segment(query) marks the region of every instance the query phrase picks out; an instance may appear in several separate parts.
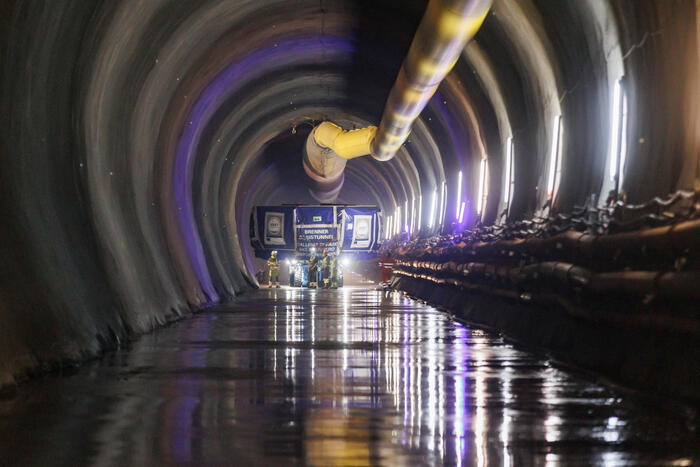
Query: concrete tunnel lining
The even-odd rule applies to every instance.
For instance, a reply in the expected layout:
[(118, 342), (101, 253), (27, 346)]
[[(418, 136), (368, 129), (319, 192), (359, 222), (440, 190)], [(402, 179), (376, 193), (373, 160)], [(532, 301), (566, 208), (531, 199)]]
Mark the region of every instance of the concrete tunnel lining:
[[(300, 1), (292, 8), (282, 1), (235, 1), (194, 4), (163, 0), (124, 3), (8, 2), (1, 5), (3, 71), (0, 76), (3, 101), (0, 214), (5, 221), (0, 229), (3, 279), (0, 283), (0, 385), (13, 383), (37, 369), (96, 355), (128, 338), (220, 300), (226, 300), (252, 287), (245, 232), (250, 206), (301, 197), (297, 183), (271, 190), (253, 190), (242, 178), (260, 178), (261, 186), (279, 186), (279, 174), (253, 163), (266, 146), (298, 122), (348, 113), (362, 121), (378, 122), (391, 85), (426, 5), (423, 1), (407, 2), (398, 10), (392, 2)], [(474, 201), (480, 151), (475, 150), (474, 134), (483, 131), (488, 159), (502, 158), (505, 135), (512, 131), (516, 152), (516, 180), (511, 219), (526, 218), (544, 204), (552, 116), (561, 113), (564, 129), (562, 177), (554, 208), (564, 211), (605, 190), (607, 162), (610, 82), (619, 72), (619, 60), (605, 61), (607, 48), (621, 51), (630, 100), (629, 147), (624, 189), (631, 200), (640, 200), (697, 184), (700, 137), (697, 123), (698, 93), (691, 88), (698, 80), (697, 5), (692, 2), (605, 2), (606, 10), (581, 3), (563, 6), (542, 0), (498, 1), (475, 41), (493, 76), (478, 75), (483, 64), (470, 63), (466, 52), (439, 93), (447, 103), (430, 101), (399, 156), (389, 163), (350, 160), (341, 200), (374, 198), (388, 216), (406, 201), (422, 195), (424, 213), (430, 210), (430, 193), (446, 179), (449, 203), (453, 203), (454, 173), (465, 172), (464, 199)], [(496, 220), (503, 183), (494, 177), (490, 184), (483, 222)], [(247, 74), (225, 75), (246, 66), (257, 55), (256, 68)], [(244, 96), (241, 92), (267, 83), (271, 89)], [(616, 25), (619, 37), (610, 29), (600, 30), (604, 20)], [(668, 118), (654, 122), (657, 108)], [(502, 97), (493, 97), (494, 78)], [(495, 161), (491, 176), (502, 177)], [(503, 106), (510, 129), (504, 132)], [(476, 106), (471, 115), (464, 106)]]

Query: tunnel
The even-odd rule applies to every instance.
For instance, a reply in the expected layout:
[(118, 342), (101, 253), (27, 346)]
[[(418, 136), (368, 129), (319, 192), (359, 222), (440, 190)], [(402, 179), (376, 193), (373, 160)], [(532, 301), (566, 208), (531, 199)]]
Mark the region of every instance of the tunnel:
[[(700, 173), (700, 3), (690, 0), (496, 0), (488, 2), (405, 0), (99, 0), (91, 1), (5, 0), (0, 2), (1, 112), (0, 195), (0, 461), (18, 465), (45, 463), (107, 465), (177, 463), (284, 463), (325, 465), (408, 464), (688, 464), (698, 463), (697, 404), (700, 399), (700, 317), (698, 313)], [(391, 284), (330, 290), (267, 289), (255, 272), (266, 265), (251, 245), (250, 215), (258, 205), (374, 205), (380, 213), (381, 255), (397, 259)], [(346, 132), (376, 126), (383, 133), (393, 93), (432, 10), (463, 4), (484, 8), (472, 35), (465, 38), (389, 158), (366, 153), (344, 160), (331, 181), (309, 175), (308, 147), (325, 121)], [(595, 225), (584, 275), (591, 298), (531, 300), (569, 293), (541, 289), (557, 281), (557, 264), (569, 264), (561, 280), (575, 283), (582, 236), (531, 252), (527, 237), (550, 238), (544, 227), (588, 219), (612, 205), (625, 217)], [(163, 391), (153, 400), (179, 401), (153, 413), (148, 403), (120, 406), (119, 384), (125, 392)], [(497, 270), (503, 261), (527, 276), (506, 292)], [(357, 387), (352, 364), (369, 365), (372, 375)], [(239, 418), (206, 426), (206, 410)], [(141, 410), (149, 423), (136, 428), (143, 437), (127, 437)], [(528, 426), (508, 441), (509, 419)], [(95, 429), (101, 438), (88, 448), (78, 441)], [(619, 312), (614, 320), (594, 317), (592, 309)], [(332, 403), (316, 405), (316, 395), (336, 391)], [(312, 325), (325, 337), (306, 342)], [(523, 272), (538, 254), (540, 269)], [(111, 438), (127, 439), (121, 449), (108, 443)], [(338, 359), (310, 360), (313, 352)], [(534, 422), (518, 419), (532, 408)], [(104, 416), (87, 423), (90, 410)], [(210, 406), (204, 390), (218, 399)]]

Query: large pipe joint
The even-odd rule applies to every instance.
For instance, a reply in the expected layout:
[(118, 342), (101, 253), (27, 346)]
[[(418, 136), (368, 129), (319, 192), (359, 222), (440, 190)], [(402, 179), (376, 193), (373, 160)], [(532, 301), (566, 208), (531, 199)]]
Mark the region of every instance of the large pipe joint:
[(315, 199), (320, 202), (332, 202), (336, 199), (344, 180), (344, 171), (347, 160), (339, 156), (331, 149), (318, 144), (316, 140), (316, 132), (319, 127), (315, 127), (311, 132), (307, 138), (304, 149), (303, 160), (303, 166), (305, 171), (308, 176), (308, 183), (310, 192)]

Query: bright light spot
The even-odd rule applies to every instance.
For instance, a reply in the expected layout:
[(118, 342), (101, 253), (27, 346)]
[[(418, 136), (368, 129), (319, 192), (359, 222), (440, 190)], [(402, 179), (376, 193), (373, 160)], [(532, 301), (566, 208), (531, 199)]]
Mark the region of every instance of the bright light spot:
[(618, 184), (619, 188), (622, 188), (623, 184), (624, 169), (626, 160), (627, 150), (627, 126), (628, 110), (627, 99), (626, 95), (623, 89), (623, 109), (621, 142), (620, 158), (619, 175), (619, 180)]
[(345, 257), (341, 259), (341, 263), (344, 267), (348, 267), (351, 263), (351, 262), (350, 258), (346, 257)]
[(442, 183), (441, 206), (440, 216), (440, 220), (439, 225), (443, 225), (445, 220), (447, 204), (447, 188), (446, 183), (444, 180)]
[(395, 224), (395, 234), (399, 234), (401, 231), (401, 207), (397, 207), (395, 219), (396, 219)]
[(459, 224), (462, 224), (464, 220), (464, 215), (466, 206), (466, 202), (462, 202), (461, 205), (460, 211), (459, 212), (459, 216), (458, 220)]
[(456, 219), (460, 219), (460, 212), (462, 208), (461, 206), (462, 202), (461, 203), (462, 187), (462, 181), (463, 175), (462, 171), (459, 171), (458, 176), (457, 198), (456, 205)]
[(440, 194), (440, 207), (438, 213), (439, 218), (438, 219), (438, 224), (442, 226), (443, 220), (443, 216), (444, 206), (446, 201), (445, 196), (445, 181), (441, 181)]
[(422, 195), (419, 195), (418, 210), (418, 223), (417, 223), (419, 231), (422, 226)]
[(428, 224), (428, 227), (431, 228), (433, 227), (435, 220), (436, 211), (437, 207), (437, 190), (433, 190), (433, 194), (431, 206), (431, 212)]
[(405, 216), (404, 223), (404, 232), (408, 232), (409, 230), (408, 224), (409, 222), (409, 215), (408, 204), (408, 200), (407, 198), (405, 202), (404, 215)]
[(621, 429), (624, 425), (624, 422), (621, 422), (618, 418), (613, 416), (608, 419), (606, 428), (603, 434), (603, 437), (606, 442), (615, 442), (619, 441), (621, 433)]
[(416, 212), (416, 200), (414, 196), (412, 199), (411, 218), (410, 229), (409, 233), (413, 232), (415, 230)]
[(485, 158), (481, 160), (480, 168), (479, 183), (477, 203), (477, 214), (481, 215), (484, 204), (486, 194), (485, 190), (486, 186), (486, 166), (487, 162)]
[(693, 465), (693, 461), (689, 458), (681, 458), (673, 460), (670, 464), (670, 465), (675, 466), (689, 466)]
[(618, 173), (618, 162), (620, 137), (619, 133), (620, 129), (620, 121), (621, 117), (620, 113), (621, 99), (621, 84), (619, 80), (615, 82), (613, 93), (611, 113), (611, 127), (609, 159), (609, 172), (610, 180), (613, 181)]
[(545, 438), (547, 442), (555, 442), (559, 440), (560, 436), (560, 429), (564, 421), (558, 416), (550, 414), (545, 421)]
[(561, 170), (560, 164), (561, 146), (561, 115), (556, 115), (554, 119), (554, 124), (552, 136), (552, 141), (547, 188), (547, 194), (550, 199), (553, 198), (556, 191)]
[(621, 80), (617, 80), (614, 86), (611, 113), (611, 127), (609, 161), (609, 176), (611, 181), (615, 181), (616, 176), (619, 178), (617, 186), (618, 188), (622, 187), (623, 176), (627, 150), (627, 120), (628, 114), (626, 93), (622, 87)]
[(514, 182), (513, 171), (513, 144), (512, 137), (508, 137), (506, 144), (506, 159), (505, 166), (504, 189), (504, 193), (503, 198), (506, 205), (507, 210), (510, 206), (512, 194), (512, 186)]

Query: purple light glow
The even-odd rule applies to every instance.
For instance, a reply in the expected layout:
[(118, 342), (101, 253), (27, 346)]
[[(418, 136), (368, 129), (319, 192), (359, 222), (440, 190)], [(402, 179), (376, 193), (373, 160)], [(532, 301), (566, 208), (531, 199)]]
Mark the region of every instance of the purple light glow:
[[(171, 445), (173, 461), (178, 462), (191, 462), (193, 458), (193, 435), (195, 428), (194, 424), (197, 417), (195, 413), (198, 406), (202, 403), (199, 397), (202, 384), (202, 379), (183, 376), (175, 381), (171, 393), (180, 395), (189, 394), (190, 396), (176, 398), (174, 403), (168, 405), (166, 415), (168, 422), (173, 428), (167, 431), (172, 434)], [(207, 352), (203, 349), (198, 349), (180, 354), (179, 363), (183, 368), (205, 368), (207, 364)], [(187, 331), (187, 336), (195, 340), (203, 341), (211, 338), (212, 322), (208, 320), (198, 321), (198, 325), (191, 328)]]

